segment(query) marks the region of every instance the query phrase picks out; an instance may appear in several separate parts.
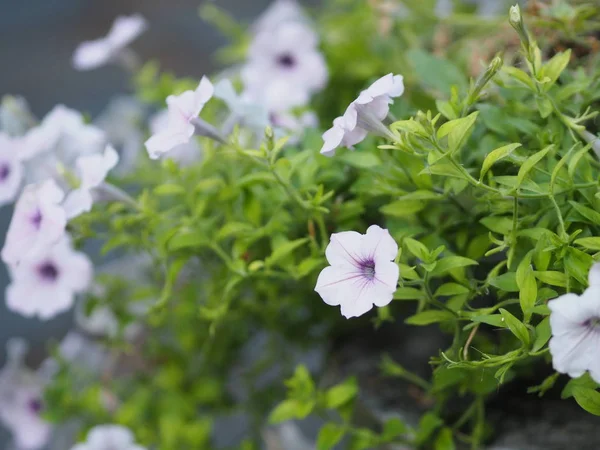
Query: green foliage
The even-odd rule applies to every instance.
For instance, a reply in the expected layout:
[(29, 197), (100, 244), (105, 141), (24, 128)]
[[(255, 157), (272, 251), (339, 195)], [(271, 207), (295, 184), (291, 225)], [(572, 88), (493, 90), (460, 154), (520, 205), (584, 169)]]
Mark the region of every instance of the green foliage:
[[(310, 130), (295, 144), (275, 140), (271, 131), (255, 142), (238, 129), (225, 146), (203, 139), (204, 160), (188, 167), (145, 161), (130, 178), (118, 181), (135, 185), (135, 205), (103, 204), (71, 224), (77, 240), (106, 236), (104, 252), (133, 251), (148, 253), (152, 260), (148, 281), (139, 286), (105, 280), (101, 283), (111, 288), (96, 303), (112, 305), (123, 328), (134, 319), (117, 306), (126, 299), (153, 298), (151, 310), (142, 320), (145, 330), (141, 343), (115, 339), (107, 344), (128, 370), (92, 378), (76, 396), (70, 387), (79, 374), (65, 365), (48, 391), (49, 417), (58, 421), (74, 416), (90, 425), (111, 419), (131, 427), (143, 443), (164, 449), (208, 449), (214, 420), (238, 410), (251, 415), (255, 429), (247, 442), (259, 442), (261, 427), (318, 414), (326, 420), (315, 446), (329, 450), (343, 440), (350, 449), (372, 449), (390, 443), (449, 450), (468, 444), (479, 449), (488, 437), (485, 415), (486, 401), (506, 384), (525, 376), (534, 364), (549, 363), (549, 310), (545, 302), (567, 292), (580, 292), (587, 287), (587, 272), (600, 253), (600, 161), (580, 137), (583, 130), (595, 132), (593, 119), (600, 100), (600, 56), (585, 44), (589, 32), (598, 30), (599, 11), (559, 1), (563, 7), (537, 11), (536, 33), (518, 46), (510, 44), (506, 25), (471, 16), (451, 17), (439, 24), (428, 2), (410, 2), (408, 17), (394, 17), (389, 30), (382, 25), (385, 17), (366, 1), (330, 0), (316, 20), (331, 73), (329, 85), (313, 104), (323, 125), (340, 114), (368, 83), (389, 72), (404, 74), (406, 91), (391, 110), (398, 119), (389, 127), (395, 139), (367, 138), (354, 152), (342, 150), (332, 160), (319, 155), (321, 140)], [(331, 232), (365, 229), (374, 222), (385, 227), (399, 244), (400, 285), (389, 308), (380, 310), (380, 321), (399, 318), (410, 326), (434, 326), (449, 334), (450, 344), (431, 356), (431, 379), (423, 379), (385, 357), (380, 370), (417, 386), (433, 407), (415, 424), (393, 418), (370, 428), (354, 422), (360, 407), (358, 382), (354, 378), (323, 388), (321, 376), (295, 365), (288, 346), (323, 344), (343, 322), (338, 310), (323, 304), (313, 289), (319, 272), (326, 265), (325, 252)], [(148, 103), (161, 104), (166, 96), (194, 85), (188, 80), (178, 80), (149, 62), (134, 80), (139, 96)], [(233, 399), (225, 383), (236, 370), (243, 348), (255, 336), (266, 331), (268, 343), (238, 382), (249, 388), (249, 399)], [(569, 382), (562, 393), (592, 414), (600, 415), (599, 387), (586, 376)], [(240, 55), (247, 36), (211, 3), (201, 13), (233, 38), (232, 51), (223, 54), (228, 62)], [(286, 391), (281, 378), (264, 388), (254, 387), (263, 368), (281, 364)], [(113, 414), (98, 405), (98, 394), (109, 387), (120, 400)], [(552, 389), (558, 377), (549, 377), (529, 390), (541, 395)], [(208, 105), (206, 120), (222, 121), (224, 110)], [(490, 41), (487, 53), (474, 53), (484, 35)], [(465, 406), (458, 421), (452, 406), (458, 398)], [(486, 61), (488, 68), (473, 67), (473, 59)], [(409, 304), (413, 313), (399, 317)], [(441, 47), (438, 42), (444, 35), (449, 43)], [(559, 51), (563, 44), (578, 48)], [(504, 62), (494, 54), (502, 49)], [(356, 321), (342, 325), (351, 330)]]

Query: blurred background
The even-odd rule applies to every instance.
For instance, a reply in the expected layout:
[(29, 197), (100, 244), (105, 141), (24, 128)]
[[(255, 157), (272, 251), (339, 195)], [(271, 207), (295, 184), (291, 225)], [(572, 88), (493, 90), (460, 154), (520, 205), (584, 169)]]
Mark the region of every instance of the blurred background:
[[(94, 39), (105, 36), (117, 15), (140, 13), (149, 21), (150, 29), (131, 45), (143, 60), (158, 59), (162, 68), (179, 76), (188, 76), (199, 79), (218, 68), (212, 58), (214, 51), (225, 43), (224, 39), (214, 27), (202, 21), (197, 13), (202, 0), (29, 0), (21, 2), (13, 0), (0, 0), (0, 59), (2, 66), (0, 73), (0, 97), (9, 94), (25, 97), (36, 117), (42, 117), (59, 102), (95, 117), (104, 108), (113, 96), (130, 92), (128, 74), (118, 67), (110, 65), (88, 72), (76, 72), (71, 65), (71, 58), (74, 50), (81, 41)], [(27, 319), (6, 309), (3, 297), (8, 280), (5, 265), (0, 264), (0, 367), (5, 361), (4, 344), (9, 337), (24, 336), (32, 344), (28, 359), (35, 364), (43, 358), (46, 349), (44, 344), (52, 337), (59, 338), (65, 334), (71, 323), (71, 313), (65, 313), (50, 321)], [(240, 22), (251, 22), (270, 4), (270, 0), (212, 0), (219, 6), (227, 10)], [(11, 216), (11, 206), (4, 206), (0, 212), (0, 235), (4, 236)], [(301, 0), (304, 7), (318, 4), (320, 0)]]

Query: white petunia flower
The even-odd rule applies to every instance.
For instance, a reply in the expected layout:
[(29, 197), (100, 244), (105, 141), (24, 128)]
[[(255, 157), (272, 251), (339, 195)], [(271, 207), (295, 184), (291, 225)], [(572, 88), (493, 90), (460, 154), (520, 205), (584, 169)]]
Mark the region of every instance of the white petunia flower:
[(88, 433), (86, 442), (75, 445), (71, 450), (145, 450), (145, 448), (136, 444), (133, 433), (127, 428), (120, 425), (101, 425), (95, 427)]
[(238, 94), (233, 85), (229, 79), (223, 79), (215, 85), (215, 91), (214, 96), (224, 101), (232, 114), (232, 120), (259, 132), (263, 132), (265, 128), (269, 125), (269, 115), (266, 109), (258, 103), (251, 101), (245, 93)]
[(212, 98), (214, 92), (214, 88), (211, 82), (204, 76), (195, 91), (186, 91), (179, 95), (171, 95), (167, 97), (168, 113), (168, 123), (166, 128), (154, 134), (145, 144), (151, 159), (158, 159), (161, 155), (170, 151), (176, 147), (183, 144), (189, 143), (196, 130), (198, 123), (198, 116), (206, 103)]
[(12, 282), (6, 289), (6, 302), (8, 308), (25, 316), (38, 316), (42, 319), (48, 319), (70, 308), (74, 301), (75, 294), (85, 291), (91, 283), (92, 275), (92, 264), (86, 255), (73, 250), (69, 240), (66, 236), (53, 246), (40, 253), (34, 257), (23, 260), (11, 270)]
[(20, 150), (23, 145), (23, 140), (19, 138), (13, 138), (1, 132), (0, 133), (0, 206), (14, 201), (20, 189), (23, 178), (23, 168), (22, 163), (19, 158)]
[(21, 450), (38, 450), (45, 446), (49, 440), (52, 430), (52, 426), (41, 417), (44, 408), (43, 401), (43, 392), (44, 380), (34, 372), (24, 366), (23, 360), (27, 351), (27, 344), (20, 339), (12, 338), (7, 344), (8, 361), (0, 372), (0, 422), (11, 432), (15, 446)]
[(114, 148), (108, 145), (103, 154), (84, 155), (78, 158), (76, 162), (77, 174), (78, 180), (80, 184), (77, 188), (68, 193), (63, 204), (68, 219), (74, 218), (84, 212), (88, 212), (92, 209), (93, 201), (93, 189), (99, 187), (104, 181), (110, 170), (116, 166), (119, 160), (118, 154)]
[(289, 22), (272, 29), (268, 29), (257, 34), (250, 48), (246, 65), (242, 69), (241, 74), (245, 89), (250, 100), (262, 104), (270, 112), (282, 112), (294, 107), (306, 105), (313, 94), (324, 87), (328, 78), (328, 72), (324, 57), (318, 50), (318, 36), (312, 28), (300, 22)]
[(396, 290), (399, 277), (399, 267), (394, 261), (398, 253), (398, 246), (387, 230), (381, 228), (374, 224), (367, 231), (365, 235), (352, 231), (333, 234), (326, 250), (326, 256), (330, 266), (324, 269), (320, 274), (315, 289), (327, 304), (334, 306), (341, 305), (341, 314), (347, 318), (360, 316), (372, 309), (373, 305), (381, 307), (390, 303)]
[(147, 22), (140, 14), (135, 14), (130, 16), (121, 16), (116, 19), (111, 28), (107, 36), (96, 40), (83, 42), (77, 48), (73, 56), (73, 65), (75, 69), (83, 71), (95, 69), (120, 58), (126, 58), (131, 56), (126, 53), (127, 46), (143, 33), (147, 28)]
[(389, 105), (393, 102), (393, 98), (401, 96), (404, 91), (403, 77), (399, 75), (394, 75), (390, 73), (373, 83), (370, 87), (363, 91), (355, 101), (350, 104), (343, 116), (336, 118), (331, 129), (323, 134), (324, 144), (320, 152), (330, 157), (334, 154), (336, 148), (340, 146), (351, 147), (364, 140), (369, 132), (389, 137), (391, 133), (382, 122), (387, 116), (389, 112)]
[[(201, 156), (201, 147), (197, 139), (191, 139), (187, 142), (176, 146), (167, 152), (161, 155), (163, 159), (170, 159), (183, 166), (191, 164), (199, 160)], [(149, 122), (150, 131), (155, 135), (159, 134), (161, 132), (169, 129), (169, 114), (168, 110), (162, 110), (150, 117)]]
[(274, 0), (271, 4), (259, 17), (254, 23), (253, 26), (254, 31), (259, 33), (262, 31), (273, 29), (282, 24), (299, 21), (306, 22), (307, 18), (297, 0)]
[(1, 253), (2, 260), (9, 265), (18, 264), (23, 258), (34, 257), (39, 253), (44, 251), (65, 235), (66, 219), (65, 211), (60, 205), (64, 197), (64, 192), (51, 179), (41, 184), (26, 186), (16, 204)]
[(549, 346), (554, 368), (557, 372), (565, 373), (574, 378), (581, 377), (587, 370), (596, 382), (600, 383), (600, 360), (598, 356), (600, 352), (600, 264), (596, 263), (591, 269), (589, 275), (589, 287), (580, 295), (569, 293), (552, 300), (548, 304), (551, 311), (550, 322), (552, 333)]

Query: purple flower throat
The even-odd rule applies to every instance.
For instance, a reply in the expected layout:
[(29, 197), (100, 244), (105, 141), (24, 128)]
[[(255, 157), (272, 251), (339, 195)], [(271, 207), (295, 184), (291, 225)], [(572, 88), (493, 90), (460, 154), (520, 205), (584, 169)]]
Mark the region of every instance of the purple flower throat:
[(375, 277), (375, 263), (373, 259), (363, 259), (358, 261), (359, 268), (363, 276), (364, 276), (369, 280), (373, 280)]

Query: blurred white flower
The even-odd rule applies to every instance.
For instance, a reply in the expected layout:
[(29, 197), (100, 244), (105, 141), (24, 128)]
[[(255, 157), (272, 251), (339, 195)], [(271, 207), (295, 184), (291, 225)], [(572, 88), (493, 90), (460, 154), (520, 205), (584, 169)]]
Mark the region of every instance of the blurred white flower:
[(35, 373), (23, 365), (23, 359), (27, 350), (27, 344), (22, 340), (13, 338), (7, 344), (7, 350), (8, 358), (7, 362), (0, 372), (0, 421), (11, 433), (16, 447), (20, 450), (38, 450), (45, 446), (49, 439), (52, 431), (52, 426), (41, 417), (43, 410), (43, 394), (44, 380)]
[(360, 316), (372, 309), (373, 305), (380, 307), (390, 303), (396, 290), (399, 277), (399, 267), (394, 261), (398, 253), (398, 246), (387, 230), (373, 224), (367, 231), (365, 235), (352, 231), (333, 234), (326, 250), (326, 257), (330, 265), (320, 273), (315, 289), (327, 304), (334, 306), (341, 305), (341, 314), (347, 318)]
[(229, 79), (224, 79), (215, 84), (215, 89), (214, 96), (224, 101), (232, 114), (232, 120), (237, 123), (240, 123), (258, 132), (263, 132), (265, 128), (269, 125), (269, 116), (267, 110), (259, 104), (250, 100), (245, 93), (238, 94), (233, 85)]
[(574, 378), (581, 377), (587, 370), (596, 382), (600, 383), (600, 360), (598, 356), (600, 352), (600, 278), (598, 274), (600, 270), (600, 264), (596, 263), (591, 269), (589, 275), (589, 287), (580, 295), (568, 293), (550, 301), (548, 305), (551, 311), (550, 322), (552, 333), (549, 346), (554, 368), (557, 372), (565, 373)]
[(85, 291), (90, 285), (93, 271), (91, 262), (85, 254), (73, 250), (69, 240), (66, 236), (53, 246), (48, 248), (35, 257), (22, 260), (18, 265), (11, 268), (12, 283), (6, 289), (6, 303), (8, 308), (25, 316), (37, 316), (45, 320), (69, 309), (73, 304), (75, 294)]
[(401, 96), (404, 91), (403, 77), (399, 75), (394, 75), (390, 73), (379, 79), (361, 93), (357, 99), (350, 104), (343, 116), (336, 118), (331, 129), (323, 134), (324, 144), (320, 152), (330, 157), (334, 154), (337, 147), (342, 146), (351, 147), (364, 140), (369, 132), (385, 136), (390, 136), (391, 132), (382, 122), (387, 116), (389, 112), (389, 105), (393, 102), (393, 98)]
[(118, 154), (114, 148), (109, 145), (102, 154), (83, 155), (76, 160), (76, 174), (79, 184), (77, 188), (69, 192), (64, 201), (63, 205), (68, 219), (74, 218), (84, 212), (88, 212), (92, 209), (93, 201), (93, 189), (101, 185), (110, 171), (116, 166), (119, 160)]
[(23, 178), (23, 168), (22, 163), (19, 158), (20, 153), (20, 149), (23, 145), (23, 140), (19, 138), (14, 138), (0, 132), (0, 206), (14, 201), (20, 189)]
[[(187, 142), (176, 146), (166, 153), (162, 154), (162, 158), (172, 160), (183, 166), (191, 164), (199, 160), (201, 156), (201, 147), (197, 139), (191, 139)], [(150, 117), (149, 124), (150, 132), (155, 135), (160, 133), (162, 131), (169, 129), (169, 113), (167, 109), (160, 111)]]
[(130, 16), (121, 16), (116, 19), (109, 32), (105, 37), (91, 41), (87, 41), (80, 44), (75, 51), (73, 58), (73, 64), (74, 68), (81, 71), (95, 69), (115, 60), (122, 56), (127, 46), (143, 33), (147, 28), (147, 22), (140, 14), (135, 14)]
[(5, 95), (0, 104), (0, 130), (12, 136), (22, 136), (30, 128), (35, 124), (35, 120), (29, 108), (28, 104), (24, 98), (9, 95)]
[(183, 144), (189, 143), (196, 130), (196, 125), (199, 114), (204, 106), (210, 99), (213, 96), (214, 88), (211, 82), (204, 76), (195, 91), (186, 91), (179, 95), (171, 95), (167, 97), (168, 113), (168, 122), (166, 128), (154, 134), (147, 140), (145, 144), (151, 159), (158, 159), (161, 155), (170, 151), (176, 147)]
[(95, 427), (89, 431), (86, 442), (75, 445), (71, 450), (146, 450), (142, 446), (135, 444), (134, 434), (127, 428), (120, 425), (101, 425)]
[(253, 30), (258, 33), (262, 31), (273, 29), (284, 23), (297, 21), (306, 22), (307, 18), (297, 0), (274, 0), (271, 4), (259, 17), (253, 24)]
[(257, 34), (249, 49), (248, 60), (242, 70), (241, 74), (245, 90), (250, 100), (262, 104), (270, 112), (282, 112), (294, 107), (306, 105), (313, 94), (324, 87), (328, 78), (328, 73), (325, 59), (318, 49), (318, 37), (314, 30), (304, 23), (298, 22), (286, 22), (273, 29), (266, 29)]
[(18, 264), (22, 259), (33, 257), (44, 251), (64, 236), (66, 224), (66, 217), (64, 209), (60, 205), (64, 197), (64, 193), (52, 179), (40, 184), (26, 186), (16, 204), (1, 253), (2, 260), (9, 265)]
[(138, 158), (144, 146), (144, 135), (142, 129), (144, 125), (146, 114), (146, 109), (143, 104), (134, 97), (128, 96), (120, 96), (111, 100), (106, 108), (95, 120), (94, 124), (104, 132), (108, 141), (115, 147), (119, 154), (119, 164), (115, 169), (115, 173), (125, 174), (131, 171), (135, 166)]

